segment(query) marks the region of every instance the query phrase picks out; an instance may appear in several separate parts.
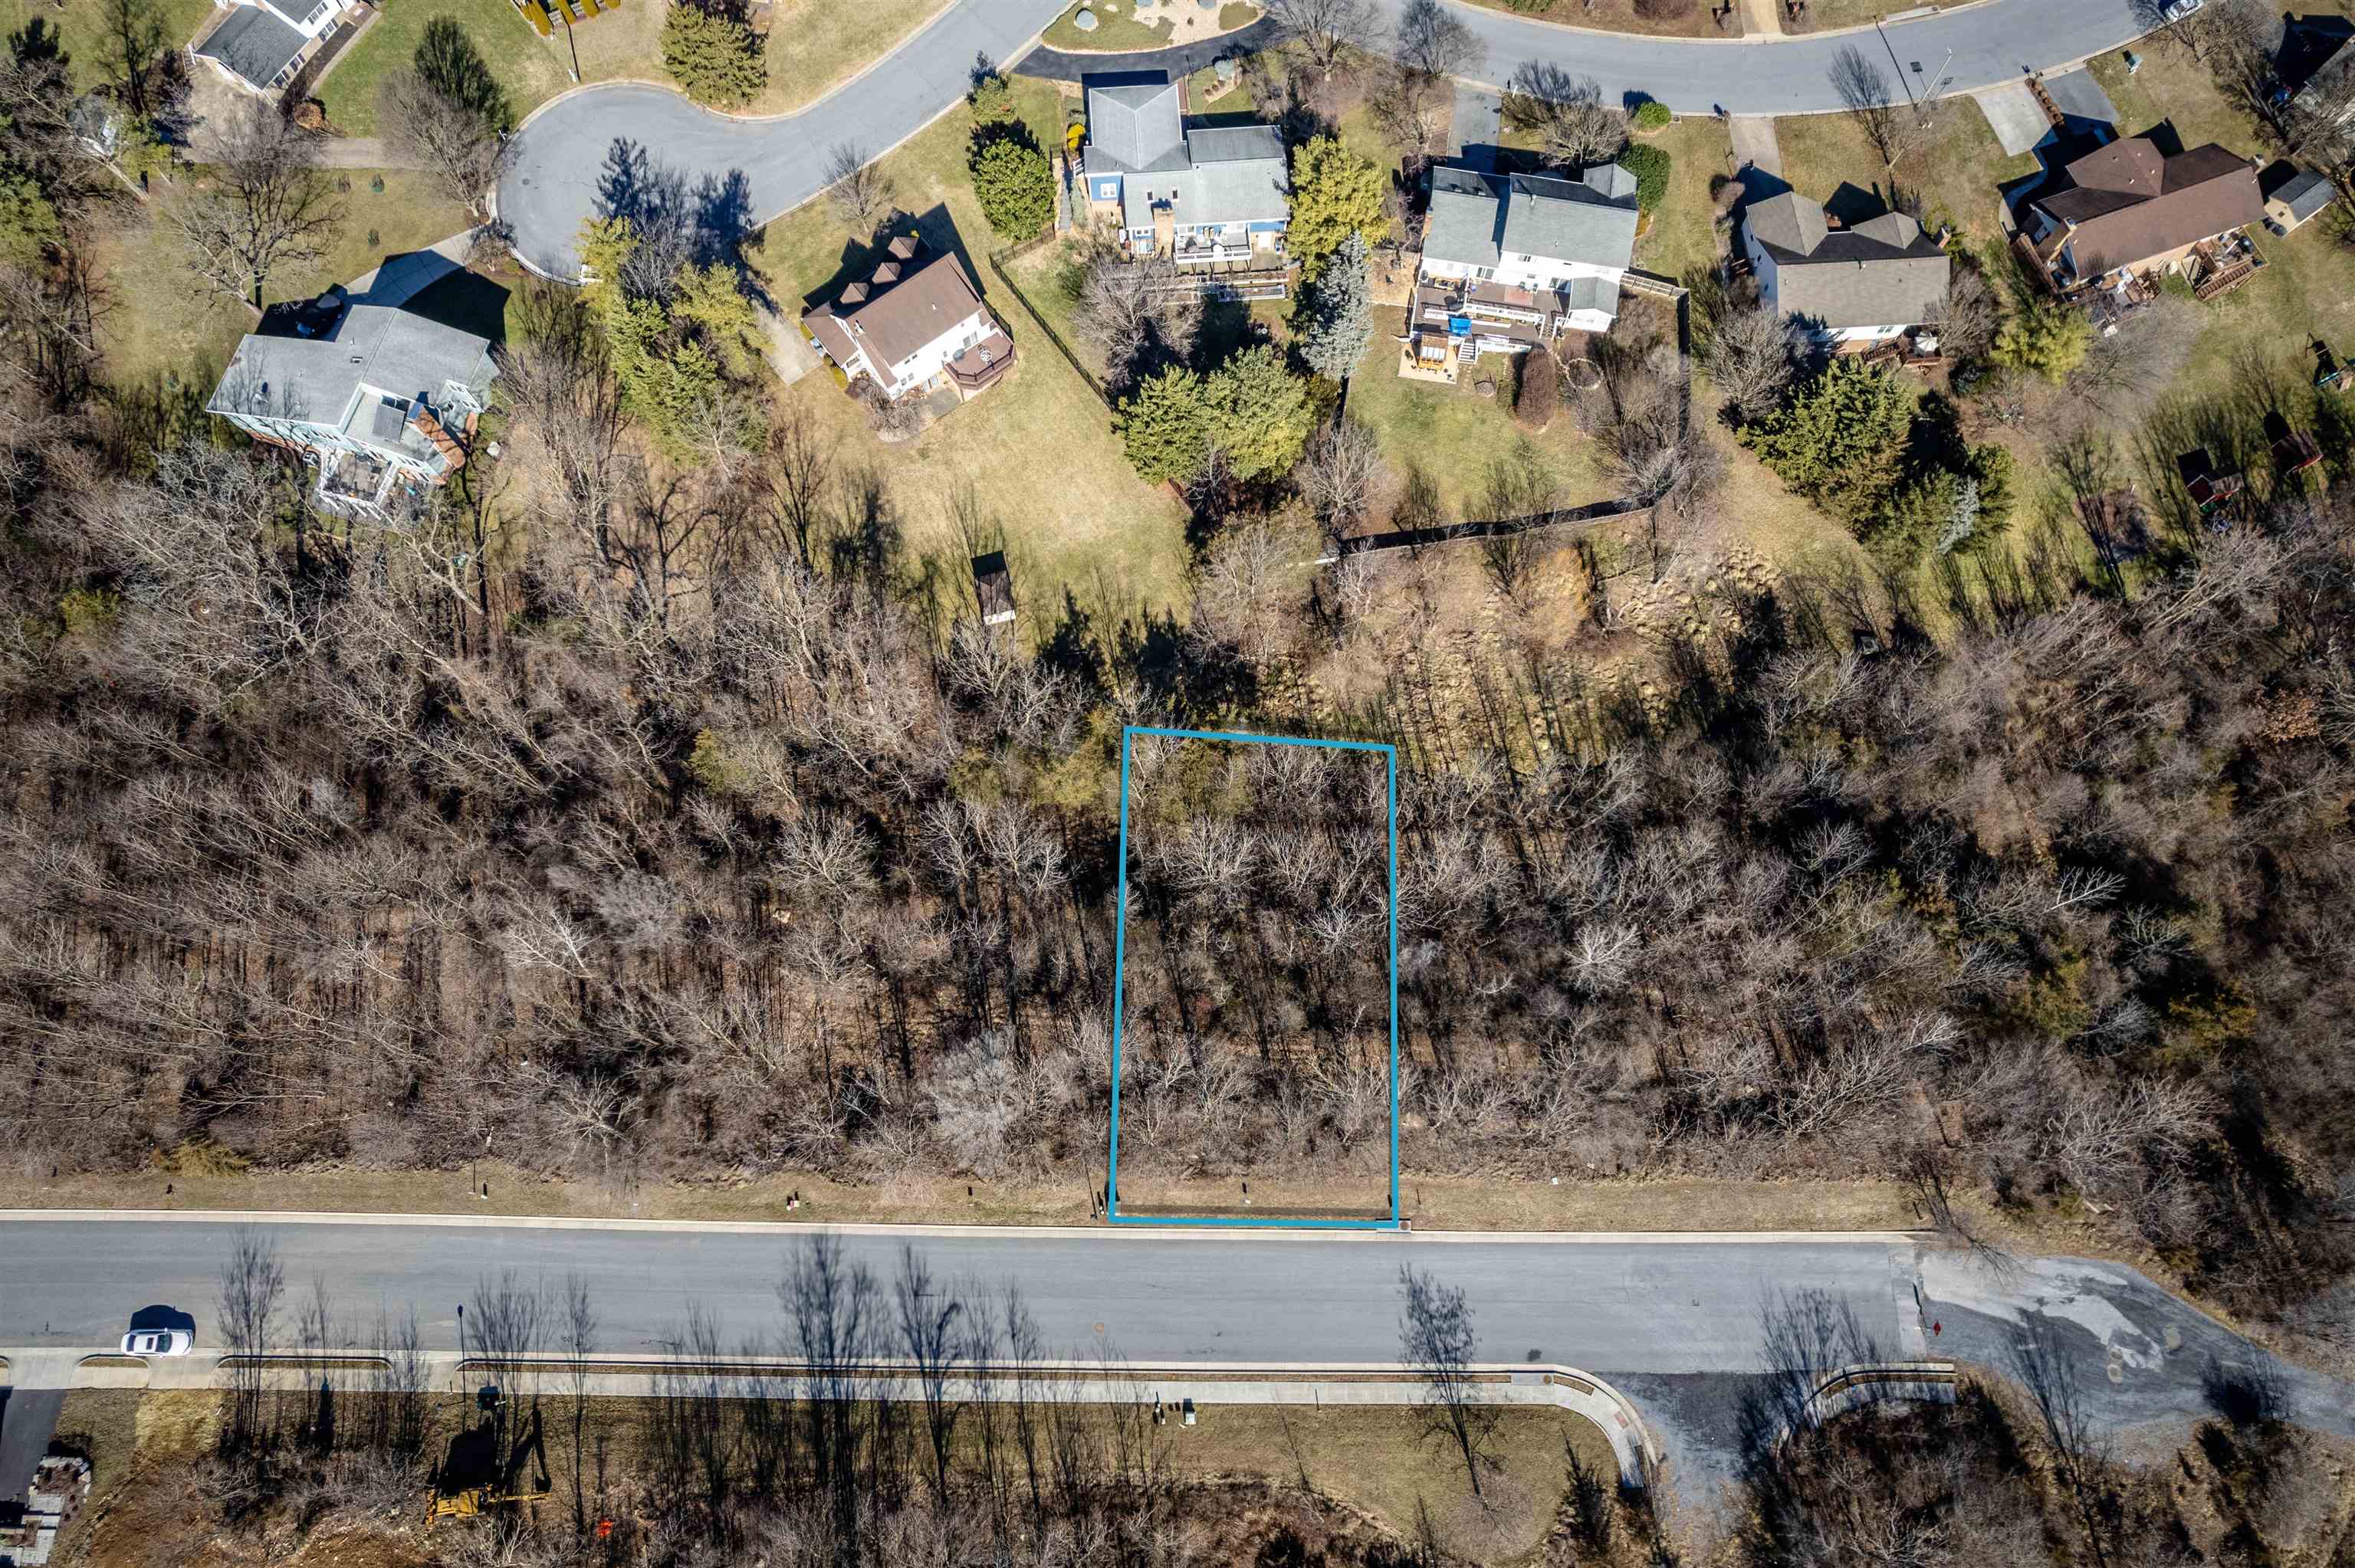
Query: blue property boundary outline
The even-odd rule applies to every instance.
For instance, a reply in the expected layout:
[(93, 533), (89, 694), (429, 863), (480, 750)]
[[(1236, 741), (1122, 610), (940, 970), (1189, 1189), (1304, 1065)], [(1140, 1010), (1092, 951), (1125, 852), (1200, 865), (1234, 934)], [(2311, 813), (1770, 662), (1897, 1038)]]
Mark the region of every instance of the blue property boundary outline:
[[(1396, 747), (1383, 743), (1124, 725), (1122, 735), (1119, 831), (1119, 869), (1116, 894), (1115, 963), (1109, 1159), (1105, 1192), (1108, 1224), (1391, 1231), (1403, 1229), (1400, 1172), (1398, 948), (1398, 770)], [(1124, 959), (1132, 742), (1140, 736), (1253, 745), (1286, 746), (1380, 754), (1385, 758), (1388, 789), (1388, 953), (1390, 1135), (1390, 1216), (1386, 1219), (1330, 1219), (1219, 1215), (1194, 1216), (1124, 1214), (1119, 1211), (1117, 1189), (1122, 1036), (1124, 1010)]]

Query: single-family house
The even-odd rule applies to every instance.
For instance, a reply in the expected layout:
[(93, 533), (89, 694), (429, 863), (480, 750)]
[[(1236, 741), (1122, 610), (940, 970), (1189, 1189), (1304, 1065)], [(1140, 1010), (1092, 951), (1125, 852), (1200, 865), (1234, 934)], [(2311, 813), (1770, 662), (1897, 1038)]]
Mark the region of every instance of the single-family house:
[(1082, 166), (1092, 216), (1118, 227), (1131, 255), (1170, 255), (1181, 266), (1251, 262), (1261, 266), (1280, 265), (1289, 212), (1287, 167), (1281, 133), (1267, 124), (1186, 128), (1182, 112), (1182, 85), (1157, 72), (1088, 85), (1087, 137)]
[(917, 237), (903, 234), (890, 240), (883, 258), (866, 278), (847, 284), (834, 301), (807, 313), (803, 321), (815, 346), (853, 380), (867, 376), (890, 401), (945, 386), (967, 399), (996, 383), (1014, 364), (1012, 340), (981, 298), (961, 262), (952, 251), (927, 254)]
[(395, 514), (462, 468), (496, 373), (490, 340), (402, 308), (354, 302), (337, 290), (313, 302), (271, 309), (258, 332), (244, 337), (206, 407), (253, 438), (294, 450), (318, 468), (317, 493), (324, 507), (340, 514), (385, 518)]
[(1951, 272), (1947, 252), (1904, 212), (1888, 212), (1846, 226), (1817, 203), (1789, 191), (1748, 205), (1742, 225), (1744, 252), (1752, 266), (1763, 304), (1795, 320), (1820, 344), (1835, 347), (1873, 344), (1942, 318)]
[(1434, 168), (1411, 327), (1412, 355), (1421, 362), (1471, 357), (1481, 352), (1522, 353), (1569, 332), (1606, 333), (1615, 320), (1621, 282), (1630, 265), (1638, 220), (1636, 177), (1615, 164), (1587, 168), (1577, 179), (1527, 174), (1498, 175), (1451, 165)]
[(2068, 163), (2030, 196), (2021, 221), (2027, 240), (2055, 287), (2064, 293), (2096, 284), (2110, 285), (2186, 269), (2202, 277), (2219, 275), (2243, 263), (2244, 228), (2264, 219), (2264, 205), (2255, 167), (2249, 160), (2213, 143), (2169, 155), (2146, 135), (2111, 142)]
[(321, 48), (346, 9), (346, 0), (216, 0), (217, 8), (226, 13), (192, 46), (191, 53), (240, 90), (265, 96), (288, 85)]

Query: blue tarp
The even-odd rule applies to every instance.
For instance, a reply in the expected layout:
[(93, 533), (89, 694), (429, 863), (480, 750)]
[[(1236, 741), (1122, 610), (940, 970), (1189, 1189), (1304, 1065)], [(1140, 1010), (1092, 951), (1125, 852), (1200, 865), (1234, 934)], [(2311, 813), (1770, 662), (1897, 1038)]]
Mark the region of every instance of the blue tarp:
[(1448, 326), (1451, 336), (1469, 336), (1471, 329), (1471, 321), (1467, 315), (1451, 315), (1448, 319)]

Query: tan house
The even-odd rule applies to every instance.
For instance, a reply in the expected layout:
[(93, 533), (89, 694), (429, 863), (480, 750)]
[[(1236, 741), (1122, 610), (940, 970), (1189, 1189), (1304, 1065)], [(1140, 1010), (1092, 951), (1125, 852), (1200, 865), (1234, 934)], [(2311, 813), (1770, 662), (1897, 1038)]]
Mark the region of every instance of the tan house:
[(835, 300), (810, 312), (803, 321), (814, 346), (854, 381), (866, 376), (890, 401), (947, 387), (964, 400), (996, 384), (1014, 363), (1014, 345), (953, 252), (926, 254), (915, 236), (901, 236), (891, 240), (882, 260), (867, 278), (847, 284)]
[(2055, 288), (2065, 294), (2094, 286), (2108, 288), (2180, 270), (2191, 275), (2195, 283), (2251, 261), (2243, 230), (2264, 220), (2264, 207), (2255, 167), (2249, 160), (2213, 143), (2168, 156), (2147, 136), (2112, 142), (2073, 160), (2028, 202), (2021, 234)]

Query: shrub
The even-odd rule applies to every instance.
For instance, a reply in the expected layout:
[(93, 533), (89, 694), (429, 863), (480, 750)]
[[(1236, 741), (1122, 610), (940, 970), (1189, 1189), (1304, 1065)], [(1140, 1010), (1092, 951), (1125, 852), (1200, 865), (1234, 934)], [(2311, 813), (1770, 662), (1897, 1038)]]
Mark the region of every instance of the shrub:
[(1655, 211), (1665, 196), (1673, 160), (1665, 149), (1650, 144), (1637, 144), (1625, 149), (1616, 161), (1636, 179), (1636, 195), (1639, 210), (1647, 213)]
[(1657, 132), (1668, 126), (1673, 119), (1668, 105), (1658, 101), (1647, 100), (1636, 107), (1633, 113), (1633, 123), (1638, 131)]
[(1515, 418), (1532, 431), (1541, 431), (1549, 426), (1560, 410), (1561, 371), (1558, 362), (1547, 352), (1540, 348), (1521, 356), (1512, 409)]

